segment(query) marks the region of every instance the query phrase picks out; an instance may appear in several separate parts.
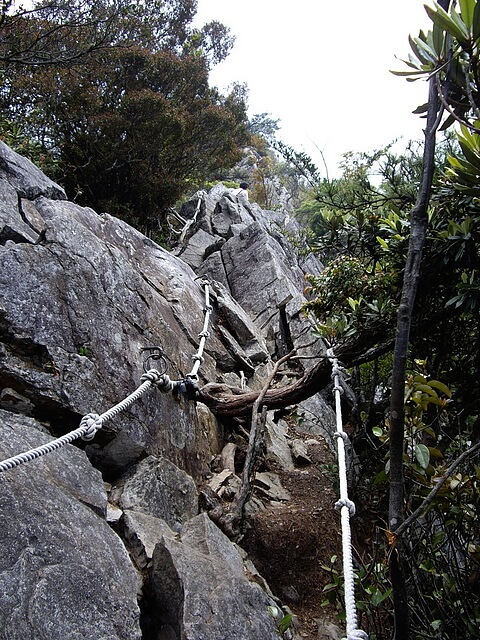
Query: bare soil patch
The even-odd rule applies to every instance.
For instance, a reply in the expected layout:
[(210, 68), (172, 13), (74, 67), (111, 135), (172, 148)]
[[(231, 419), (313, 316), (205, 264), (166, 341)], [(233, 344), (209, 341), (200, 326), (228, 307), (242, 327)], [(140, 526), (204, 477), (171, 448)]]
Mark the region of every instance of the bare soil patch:
[(308, 444), (308, 454), (313, 463), (290, 471), (275, 470), (291, 497), (290, 501), (268, 505), (266, 510), (256, 514), (249, 520), (251, 525), (242, 543), (260, 572), (264, 576), (275, 595), (288, 606), (297, 617), (300, 624), (300, 636), (309, 640), (318, 640), (318, 619), (327, 620), (341, 626), (332, 608), (322, 607), (321, 602), (326, 599), (322, 588), (331, 581), (331, 576), (321, 565), (330, 566), (330, 558), (341, 553), (340, 519), (334, 505), (338, 497), (335, 491), (334, 456), (324, 441), (317, 435), (315, 444), (310, 436), (293, 432), (294, 437), (304, 439)]

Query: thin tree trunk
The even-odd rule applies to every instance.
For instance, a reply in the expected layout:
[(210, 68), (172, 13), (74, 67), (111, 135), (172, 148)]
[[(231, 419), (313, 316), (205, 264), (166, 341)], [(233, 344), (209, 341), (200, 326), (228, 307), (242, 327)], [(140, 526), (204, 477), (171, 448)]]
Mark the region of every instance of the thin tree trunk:
[[(424, 149), (422, 178), (416, 203), (410, 214), (410, 238), (405, 270), (400, 304), (398, 310), (392, 374), (392, 386), (390, 408), (390, 480), (389, 503), (389, 530), (394, 533), (404, 521), (404, 486), (403, 463), (404, 441), (404, 402), (406, 367), (412, 318), (428, 221), (428, 206), (430, 199), (434, 169), (436, 134), (439, 122), (440, 103), (434, 77), (429, 84), (428, 107)], [(410, 640), (410, 628), (406, 584), (403, 566), (401, 537), (398, 536), (390, 557), (390, 573), (393, 591), (394, 609), (394, 640)], [(441, 0), (440, 4), (447, 10), (450, 0)]]
[(410, 238), (400, 303), (397, 314), (397, 322), (392, 374), (392, 384), (390, 408), (390, 482), (389, 525), (391, 531), (395, 531), (403, 518), (403, 462), (404, 418), (404, 399), (406, 366), (413, 310), (420, 272), (420, 268), (428, 221), (427, 209), (429, 204), (434, 167), (436, 121), (439, 108), (439, 102), (433, 79), (430, 81), (429, 102), (423, 159), (423, 174), (417, 201), (410, 214)]

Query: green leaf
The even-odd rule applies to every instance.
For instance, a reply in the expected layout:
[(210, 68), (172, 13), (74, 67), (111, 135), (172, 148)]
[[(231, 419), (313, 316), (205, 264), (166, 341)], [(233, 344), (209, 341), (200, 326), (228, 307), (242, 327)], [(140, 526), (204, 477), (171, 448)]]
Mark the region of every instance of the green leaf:
[(409, 42), (412, 49), (418, 59), (423, 63), (429, 65), (433, 65), (436, 63), (436, 59), (435, 52), (431, 50), (429, 46), (425, 42), (419, 38), (413, 38), (409, 35)]
[(420, 466), (424, 469), (428, 467), (430, 460), (430, 453), (428, 447), (422, 444), (415, 445), (415, 457)]
[(432, 543), (433, 548), (434, 548), (443, 543), (447, 534), (444, 531), (440, 531), (435, 534), (433, 538)]
[(430, 387), (434, 388), (443, 393), (450, 399), (452, 394), (450, 389), (443, 383), (437, 380), (429, 380), (428, 383)]
[[(459, 13), (452, 6), (450, 14), (453, 21), (456, 25), (463, 35), (463, 42), (468, 44), (470, 36), (468, 27), (462, 19)], [(459, 38), (459, 41), (462, 42), (462, 38)]]
[(432, 38), (432, 42), (434, 50), (438, 58), (441, 59), (444, 50), (445, 36), (443, 30), (434, 24), (433, 27)]
[(293, 618), (293, 614), (286, 614), (281, 621), (278, 626), (278, 630), (282, 633), (284, 633), (291, 626)]
[(425, 376), (418, 374), (414, 376), (413, 381), (416, 383), (427, 384), (427, 380)]
[(389, 250), (389, 246), (387, 242), (382, 238), (379, 236), (376, 237), (376, 238), (378, 242), (384, 249)]
[(457, 295), (450, 299), (445, 303), (445, 308), (446, 308), (455, 304), (456, 307), (458, 307), (463, 298), (463, 296), (461, 296)]
[(445, 120), (441, 127), (440, 126), (440, 131), (443, 131), (447, 129), (455, 122), (456, 122), (456, 119), (454, 115), (450, 114)]
[(427, 112), (428, 110), (428, 103), (424, 103), (424, 104), (418, 106), (412, 113), (417, 115), (418, 114), (422, 114)]
[[(459, 140), (461, 148), (466, 160), (470, 164), (464, 166), (467, 170), (469, 166), (473, 167), (475, 175), (478, 175), (480, 172), (480, 157), (476, 151), (472, 149), (472, 147), (465, 145), (467, 144), (462, 144), (462, 140)], [(469, 170), (472, 171), (472, 169)]]
[(390, 596), (392, 592), (392, 589), (388, 589), (383, 593), (379, 590), (375, 590), (371, 597), (371, 602), (373, 606), (377, 606), (380, 604)]
[(373, 427), (372, 432), (375, 436), (380, 437), (383, 435), (383, 431), (381, 427)]
[(428, 397), (426, 404), (433, 404), (442, 407), (444, 406), (444, 401), (437, 397)]
[(460, 42), (468, 41), (468, 33), (464, 33), (444, 9), (437, 5), (435, 10), (427, 6), (424, 7), (429, 17), (433, 23), (443, 30), (446, 31)]
[(393, 75), (400, 76), (413, 76), (418, 75), (418, 76), (430, 74), (431, 69), (425, 69), (427, 70), (415, 71), (390, 71)]
[(436, 392), (435, 391), (428, 382), (427, 384), (422, 384), (416, 385), (416, 390), (422, 391), (423, 392), (429, 395), (429, 396), (438, 397)]
[(471, 31), (472, 27), (474, 18), (474, 12), (477, 5), (476, 0), (459, 0), (460, 9), (461, 17), (467, 28)]
[(477, 2), (475, 7), (473, 19), (472, 32), (473, 38), (475, 42), (480, 36), (480, 3)]

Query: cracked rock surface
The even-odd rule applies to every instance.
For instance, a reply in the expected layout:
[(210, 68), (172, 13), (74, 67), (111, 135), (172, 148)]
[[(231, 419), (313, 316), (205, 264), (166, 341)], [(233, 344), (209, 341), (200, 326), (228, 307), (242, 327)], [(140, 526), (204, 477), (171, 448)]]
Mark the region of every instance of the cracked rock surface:
[[(138, 388), (145, 368), (162, 366), (141, 349), (160, 347), (169, 378), (180, 381), (191, 371), (204, 320), (205, 295), (198, 277), (208, 275), (212, 291), (211, 327), (199, 373), (199, 383), (216, 382), (260, 390), (274, 361), (293, 345), (312, 358), (319, 352), (309, 337), (311, 326), (301, 313), (305, 264), (299, 263), (286, 238), (278, 231), (283, 216), (237, 200), (220, 184), (206, 194), (177, 250), (171, 254), (121, 220), (69, 202), (64, 191), (28, 161), (0, 142), (0, 460), (47, 442), (78, 427), (83, 415), (105, 412)], [(104, 423), (91, 442), (78, 441), (40, 459), (0, 473), (0, 636), (10, 640), (237, 640), (279, 638), (268, 608), (274, 601), (268, 589), (236, 547), (200, 509), (199, 494), (227, 442), (235, 442), (241, 454), (242, 429), (234, 434), (232, 423), (221, 424), (205, 405), (152, 388), (124, 411)], [(286, 432), (270, 414), (267, 459), (291, 470), (293, 463)], [(309, 406), (309, 433), (316, 434), (335, 428), (331, 410), (319, 396)], [(263, 478), (263, 492), (288, 497), (270, 476)], [(184, 218), (195, 215), (198, 197), (187, 203)], [(319, 268), (311, 257), (310, 268)]]

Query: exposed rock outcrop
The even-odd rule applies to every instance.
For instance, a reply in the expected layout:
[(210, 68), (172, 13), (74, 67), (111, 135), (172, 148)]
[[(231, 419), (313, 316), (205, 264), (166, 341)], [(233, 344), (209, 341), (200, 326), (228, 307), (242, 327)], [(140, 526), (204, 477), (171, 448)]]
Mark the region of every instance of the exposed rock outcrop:
[[(140, 636), (137, 596), (140, 584), (125, 547), (105, 521), (107, 497), (100, 473), (93, 468), (82, 451), (70, 445), (30, 464), (19, 467), (13, 472), (0, 474), (0, 508), (2, 524), (0, 530), (0, 638), (37, 640), (51, 638), (107, 638), (122, 640), (138, 640)], [(2, 458), (47, 442), (52, 439), (34, 419), (0, 411), (0, 454)]]
[[(301, 355), (316, 356), (321, 348), (311, 339), (311, 327), (301, 313), (304, 269), (280, 230), (287, 222), (285, 216), (261, 211), (255, 204), (242, 203), (220, 184), (199, 203), (195, 197), (181, 214), (193, 219), (174, 256), (117, 218), (68, 202), (62, 189), (0, 141), (0, 460), (19, 453), (78, 427), (81, 417), (92, 411), (101, 414), (137, 388), (144, 370), (144, 347), (160, 346), (170, 379), (181, 380), (190, 372), (203, 323), (205, 300), (199, 276), (208, 276), (212, 289), (213, 320), (200, 370), (200, 383), (217, 382), (260, 390), (274, 360), (296, 346)], [(268, 612), (273, 597), (247, 578), (239, 551), (199, 508), (198, 490), (212, 474), (210, 463), (220, 457), (230, 425), (220, 423), (205, 406), (154, 388), (103, 426), (90, 444), (80, 442), (0, 475), (0, 627), (8, 640), (73, 639), (220, 640), (278, 638), (275, 622)], [(283, 427), (268, 417), (270, 457), (290, 469), (293, 463)], [(331, 409), (317, 395), (310, 432), (323, 434), (334, 428)], [(299, 375), (312, 360), (299, 360), (287, 375)], [(107, 525), (107, 502), (118, 515)], [(309, 270), (321, 267), (311, 260)]]

